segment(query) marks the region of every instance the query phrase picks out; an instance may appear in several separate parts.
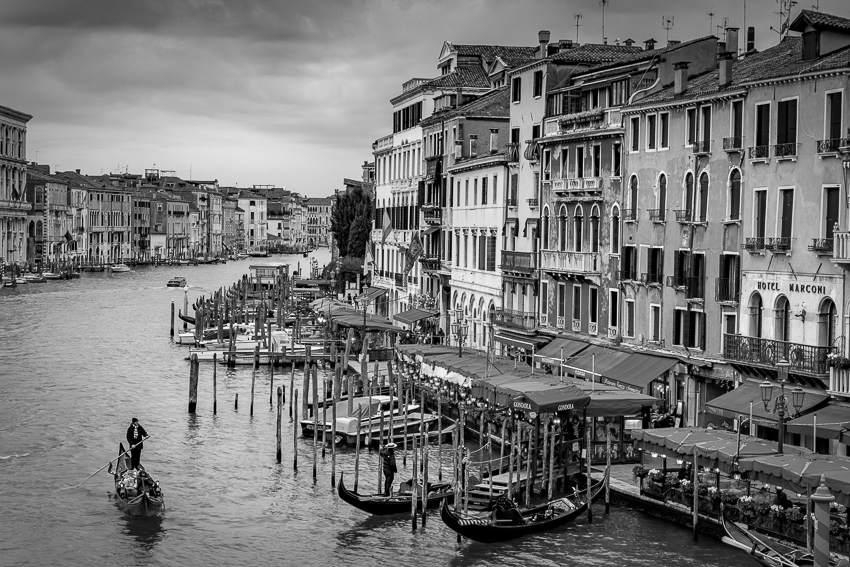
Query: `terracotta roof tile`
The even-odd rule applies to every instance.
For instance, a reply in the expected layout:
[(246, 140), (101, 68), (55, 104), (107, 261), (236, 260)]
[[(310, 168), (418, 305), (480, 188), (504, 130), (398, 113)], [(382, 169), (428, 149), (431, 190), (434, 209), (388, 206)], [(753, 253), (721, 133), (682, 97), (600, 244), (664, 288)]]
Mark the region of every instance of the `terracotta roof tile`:
[(479, 66), (460, 66), (448, 74), (434, 78), (422, 85), (425, 86), (440, 88), (457, 88), (461, 87), (480, 88), (489, 88), (490, 84), (486, 72)]
[(803, 31), (807, 23), (816, 29), (828, 29), (837, 31), (850, 32), (850, 19), (811, 10), (802, 10), (789, 28), (793, 31)]
[(480, 57), (488, 63), (493, 61), (500, 56), (503, 60), (512, 59), (532, 59), (538, 47), (509, 46), (462, 44), (450, 44), (459, 56), (476, 56)]
[(643, 52), (641, 48), (633, 46), (618, 45), (596, 44), (587, 43), (582, 45), (568, 49), (562, 52), (549, 57), (550, 60), (560, 62), (591, 63), (604, 63), (616, 61), (631, 57)]

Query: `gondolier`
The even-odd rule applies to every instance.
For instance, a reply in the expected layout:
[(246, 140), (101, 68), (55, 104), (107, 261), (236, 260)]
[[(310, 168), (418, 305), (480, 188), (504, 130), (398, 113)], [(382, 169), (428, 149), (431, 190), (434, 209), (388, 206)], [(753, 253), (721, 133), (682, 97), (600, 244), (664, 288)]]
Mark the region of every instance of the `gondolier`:
[(131, 424), (127, 429), (126, 438), (131, 448), (131, 469), (139, 469), (140, 457), (143, 447), (143, 440), (148, 437), (148, 435), (144, 428), (140, 425), (138, 418), (133, 417)]
[(397, 444), (393, 443), (388, 443), (381, 449), (380, 453), (382, 460), (382, 470), (384, 477), (384, 495), (388, 497), (391, 496), (391, 491), (394, 478), (397, 468), (396, 460), (394, 450)]

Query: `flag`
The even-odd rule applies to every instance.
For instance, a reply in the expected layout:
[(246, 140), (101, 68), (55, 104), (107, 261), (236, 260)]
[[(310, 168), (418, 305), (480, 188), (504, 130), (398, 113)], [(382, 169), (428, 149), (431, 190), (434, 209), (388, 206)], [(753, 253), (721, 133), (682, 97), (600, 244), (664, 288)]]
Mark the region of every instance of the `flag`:
[(362, 270), (364, 275), (367, 275), (369, 272), (369, 267), (373, 262), (372, 245), (368, 243), (366, 247), (366, 252), (365, 256)]
[(414, 232), (411, 241), (411, 243), (405, 254), (407, 261), (405, 272), (405, 280), (415, 264), (423, 249), (418, 232)]
[(384, 209), (383, 224), (383, 231), (382, 244), (385, 243), (389, 235), (393, 229), (390, 217), (386, 208)]

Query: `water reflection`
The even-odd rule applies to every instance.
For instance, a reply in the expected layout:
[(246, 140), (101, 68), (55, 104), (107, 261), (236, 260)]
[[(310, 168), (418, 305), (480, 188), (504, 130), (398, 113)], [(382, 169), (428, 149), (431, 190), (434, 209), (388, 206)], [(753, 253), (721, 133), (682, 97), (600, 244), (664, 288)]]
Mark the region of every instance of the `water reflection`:
[(163, 527), (164, 516), (160, 515), (145, 517), (138, 517), (125, 514), (123, 516), (124, 526), (123, 533), (128, 536), (132, 537), (135, 542), (139, 544), (138, 549), (142, 551), (146, 554), (149, 554), (163, 538), (165, 531)]

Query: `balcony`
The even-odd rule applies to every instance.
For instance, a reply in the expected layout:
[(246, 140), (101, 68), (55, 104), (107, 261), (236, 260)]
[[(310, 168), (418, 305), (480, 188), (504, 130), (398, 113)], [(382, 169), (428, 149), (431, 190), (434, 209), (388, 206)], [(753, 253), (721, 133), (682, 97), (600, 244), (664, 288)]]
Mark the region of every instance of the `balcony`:
[(666, 219), (666, 209), (649, 209), (648, 213), (650, 221), (658, 223), (663, 223)]
[(798, 143), (783, 143), (773, 145), (773, 156), (780, 160), (796, 160), (798, 152)]
[(640, 209), (632, 208), (630, 209), (622, 209), (621, 213), (622, 217), (621, 217), (624, 222), (636, 222), (639, 210)]
[(519, 200), (510, 198), (505, 200), (506, 206), (510, 208), (516, 208), (518, 205), (518, 201)]
[(751, 253), (759, 253), (763, 252), (766, 248), (766, 242), (768, 239), (764, 237), (746, 237), (742, 246), (743, 249)]
[(726, 359), (766, 368), (775, 369), (777, 363), (783, 359), (789, 361), (791, 365), (790, 372), (802, 374), (825, 376), (829, 369), (827, 356), (834, 351), (834, 347), (824, 347), (730, 334), (724, 334), (724, 342), (723, 355)]
[(808, 247), (808, 250), (814, 252), (818, 255), (824, 255), (828, 256), (833, 254), (833, 239), (812, 239), (812, 240)]
[(565, 192), (568, 190), (567, 185), (567, 179), (554, 179), (551, 184), (552, 190), (556, 194)]
[(646, 284), (651, 285), (653, 284), (662, 285), (664, 277), (663, 274), (651, 272), (645, 272), (641, 274), (641, 281)]
[(715, 281), (715, 301), (718, 303), (732, 303), (737, 304), (739, 301), (741, 293), (740, 286), (740, 281), (736, 279), (716, 278)]
[(637, 274), (635, 268), (629, 269), (623, 269), (618, 271), (618, 277), (620, 281), (633, 281), (637, 280)]
[(704, 140), (702, 141), (693, 141), (693, 151), (694, 155), (700, 156), (705, 155), (709, 155), (711, 151), (711, 140)]
[(539, 208), (539, 199), (528, 199), (527, 201), (530, 208)]
[(522, 252), (502, 250), (500, 267), (503, 271), (520, 272), (530, 274), (537, 270), (537, 263), (536, 254), (529, 252)]
[(754, 146), (748, 148), (748, 159), (755, 162), (760, 161), (768, 162), (770, 158), (770, 146), (764, 145), (760, 146)]
[(585, 190), (600, 190), (602, 187), (602, 182), (601, 178), (597, 177), (585, 177), (583, 180), (583, 186)]
[(524, 155), (525, 159), (531, 162), (537, 161), (539, 158), (539, 146), (535, 140), (526, 140), (526, 147), (524, 151)]
[(792, 238), (788, 237), (774, 237), (772, 238), (767, 238), (764, 247), (768, 250), (775, 254), (789, 254), (791, 249)]
[(399, 288), (405, 288), (407, 287), (407, 283), (404, 278), (403, 274), (396, 273), (395, 275), (394, 273), (394, 282), (396, 287)]
[(426, 223), (430, 224), (434, 224), (438, 225), (441, 224), (442, 218), (442, 209), (432, 209), (428, 210), (423, 210), (423, 218)]
[(440, 258), (436, 255), (427, 255), (423, 254), (419, 259), (423, 270), (430, 271), (436, 271), (440, 270), (441, 266), (441, 262)]
[(827, 155), (838, 155), (840, 151), (840, 148), (850, 146), (850, 138), (833, 138), (831, 139), (817, 140), (817, 153), (822, 156)]
[(519, 143), (507, 143), (505, 146), (505, 152), (506, 158), (508, 163), (517, 163), (519, 160)]
[(687, 276), (679, 274), (666, 277), (666, 286), (684, 292), (686, 299), (700, 300), (704, 300), (705, 294), (705, 285), (704, 278), (700, 276)]
[(833, 245), (832, 262), (835, 264), (846, 264), (850, 265), (850, 231), (841, 232), (835, 231), (833, 235)]
[(835, 366), (829, 366), (829, 384), (827, 393), (834, 395), (842, 396), (846, 397), (850, 396), (850, 368), (842, 368)]
[(533, 331), (537, 325), (537, 318), (536, 313), (532, 312), (517, 311), (508, 309), (496, 308), (493, 313), (492, 322), (496, 325), (524, 331)]
[(742, 151), (743, 147), (743, 137), (725, 137), (723, 140), (723, 148), (725, 152), (730, 153), (738, 153)]
[(600, 253), (596, 252), (579, 252), (546, 250), (541, 251), (541, 269), (557, 272), (573, 273), (580, 274), (599, 274), (601, 269)]
[(689, 223), (693, 221), (693, 211), (689, 209), (685, 209), (683, 210), (674, 210), (675, 217), (678, 223), (685, 224)]

